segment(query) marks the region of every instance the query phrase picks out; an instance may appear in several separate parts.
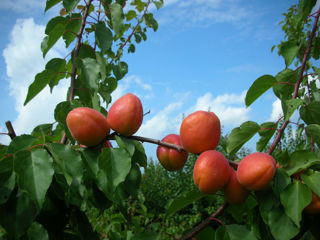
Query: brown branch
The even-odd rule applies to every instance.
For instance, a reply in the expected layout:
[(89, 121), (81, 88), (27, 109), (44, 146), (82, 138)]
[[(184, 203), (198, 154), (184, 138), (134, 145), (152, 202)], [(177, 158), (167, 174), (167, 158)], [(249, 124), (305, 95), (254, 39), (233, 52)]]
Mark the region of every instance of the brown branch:
[[(303, 78), (303, 74), (305, 70), (308, 58), (311, 50), (312, 42), (316, 32), (319, 18), (320, 14), (320, 7), (315, 17), (315, 19), (312, 31), (309, 38), (307, 47), (304, 53), (303, 61), (301, 67), (296, 85), (295, 86), (294, 92), (292, 98), (292, 99), (296, 99), (298, 96), (298, 92), (301, 82)], [(281, 137), (285, 129), (289, 122), (287, 119), (286, 121), (284, 121), (275, 139), (270, 147), (268, 151), (268, 154), (272, 154), (272, 153), (281, 139)]]
[(8, 130), (8, 134), (11, 139), (14, 139), (16, 136), (16, 134), (13, 128), (11, 121), (9, 121), (5, 122), (5, 123)]
[(192, 228), (191, 232), (182, 237), (180, 240), (185, 240), (190, 239), (207, 226), (210, 222), (211, 221), (223, 212), (224, 210), (228, 205), (228, 203), (224, 203), (223, 205), (218, 208), (218, 210), (205, 220), (198, 225), (193, 229)]

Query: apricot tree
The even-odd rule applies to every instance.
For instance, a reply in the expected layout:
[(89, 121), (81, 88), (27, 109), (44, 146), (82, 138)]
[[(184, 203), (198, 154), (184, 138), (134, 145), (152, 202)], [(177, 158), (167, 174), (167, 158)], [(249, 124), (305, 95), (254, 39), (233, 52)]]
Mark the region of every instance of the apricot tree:
[[(320, 239), (319, 223), (320, 167), (319, 151), (320, 139), (320, 101), (319, 78), (320, 68), (315, 66), (320, 57), (319, 15), (320, 9), (314, 9), (317, 0), (301, 0), (289, 9), (281, 23), (285, 36), (280, 44), (273, 47), (284, 60), (285, 68), (275, 76), (265, 74), (253, 82), (246, 95), (245, 104), (249, 106), (268, 90), (272, 89), (276, 97), (281, 100), (283, 115), (278, 121), (259, 124), (249, 120), (233, 130), (227, 138), (220, 137), (220, 121), (214, 113), (199, 111), (185, 118), (180, 129), (181, 145), (174, 140), (162, 141), (133, 135), (141, 125), (143, 114), (141, 101), (130, 93), (112, 104), (111, 94), (117, 87), (117, 83), (128, 73), (128, 66), (122, 59), (124, 52), (134, 53), (136, 44), (146, 40), (148, 27), (157, 31), (158, 25), (149, 9), (152, 4), (159, 10), (164, 1), (148, 0), (86, 0), (83, 5), (77, 0), (46, 0), (45, 12), (56, 5), (61, 6), (60, 14), (49, 21), (45, 30), (46, 35), (40, 46), (44, 57), (61, 37), (70, 52), (65, 58), (54, 58), (48, 61), (44, 70), (36, 75), (34, 81), (29, 87), (25, 105), (47, 86), (52, 90), (63, 79), (70, 79), (70, 86), (66, 100), (57, 105), (54, 112), (56, 123), (39, 125), (30, 134), (16, 136), (13, 127), (7, 122), (8, 134), (12, 140), (8, 146), (0, 145), (0, 223), (8, 239), (100, 239), (86, 212), (89, 207), (101, 211), (116, 206), (121, 216), (118, 220), (126, 226), (118, 228), (104, 238), (111, 239), (157, 239), (160, 235), (142, 224), (139, 217), (130, 213), (129, 208), (131, 202), (137, 195), (141, 179), (141, 167), (147, 166), (147, 159), (142, 142), (154, 143), (164, 147), (164, 152), (171, 148), (177, 152), (169, 156), (170, 161), (183, 155), (183, 161), (188, 151), (198, 157), (194, 167), (194, 180), (200, 191), (185, 192), (166, 207), (168, 215), (175, 213), (187, 205), (218, 192), (225, 195), (226, 202), (207, 219), (192, 228), (182, 239), (274, 239), (278, 240), (295, 239)], [(256, 146), (257, 153), (249, 155), (240, 161), (231, 161), (215, 149), (220, 142), (228, 156), (234, 156), (244, 144), (258, 133), (259, 137)], [(292, 124), (297, 125), (298, 136), (303, 139), (304, 146), (290, 151), (279, 144), (286, 128)], [(232, 216), (224, 223), (217, 219), (226, 212)], [(215, 228), (209, 224), (214, 220), (221, 226)], [(110, 147), (110, 140), (115, 140), (118, 147)], [(123, 10), (127, 3), (131, 5), (127, 10)], [(110, 135), (110, 126), (114, 131)]]

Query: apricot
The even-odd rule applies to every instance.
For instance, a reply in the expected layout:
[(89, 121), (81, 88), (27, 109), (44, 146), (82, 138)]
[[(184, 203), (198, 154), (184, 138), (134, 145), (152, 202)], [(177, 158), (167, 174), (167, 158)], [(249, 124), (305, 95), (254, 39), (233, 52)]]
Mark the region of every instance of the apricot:
[(208, 194), (213, 194), (217, 191), (223, 188), (228, 182), (230, 178), (231, 174), (231, 169), (227, 160), (223, 154), (217, 151), (213, 150), (209, 150), (201, 153), (195, 163), (193, 171), (193, 179), (195, 184), (201, 192)]
[(226, 199), (229, 203), (237, 205), (243, 203), (247, 198), (249, 194), (249, 190), (247, 190), (244, 186), (240, 184), (237, 178), (237, 175), (235, 170), (231, 168), (231, 175), (229, 181), (225, 187), (224, 190), (224, 194)]
[(66, 122), (69, 130), (74, 139), (78, 141), (78, 143), (83, 145), (90, 146), (94, 146), (102, 142), (105, 137), (109, 134), (110, 130), (106, 117), (101, 113), (93, 109), (86, 107), (79, 107), (74, 109), (69, 112), (66, 118)]
[(140, 99), (134, 94), (129, 93), (119, 98), (116, 102), (115, 101), (110, 108), (107, 116), (107, 120), (110, 127), (116, 132), (121, 134), (125, 136), (130, 136), (137, 132), (140, 127), (142, 123), (143, 117), (143, 108)]
[(219, 142), (220, 138), (221, 130), (220, 121), (218, 117), (212, 112), (200, 111), (196, 111), (185, 118), (182, 123), (180, 129), (181, 142), (183, 147), (189, 152), (198, 154), (207, 150), (212, 150), (216, 148)]
[(313, 214), (320, 213), (320, 197), (316, 194), (313, 192), (312, 193), (312, 199), (310, 204), (306, 207), (305, 207), (304, 211), (307, 213)]
[(267, 186), (269, 182), (273, 179), (276, 171), (276, 163), (272, 156), (265, 153), (257, 152), (248, 155), (242, 159), (238, 166), (237, 173), (237, 178), (239, 182), (249, 190), (258, 190), (263, 188)]
[[(188, 157), (188, 153), (184, 151), (179, 151), (175, 149), (159, 145), (157, 148), (157, 157), (159, 161), (164, 168), (169, 171), (181, 170), (184, 166), (186, 162)], [(180, 136), (176, 134), (170, 134), (161, 140), (165, 142), (177, 145), (182, 146), (181, 143)]]

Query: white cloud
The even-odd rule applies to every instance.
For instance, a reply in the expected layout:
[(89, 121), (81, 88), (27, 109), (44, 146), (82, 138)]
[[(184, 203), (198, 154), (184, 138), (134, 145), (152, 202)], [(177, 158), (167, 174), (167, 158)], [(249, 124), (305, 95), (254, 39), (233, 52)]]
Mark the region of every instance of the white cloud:
[(271, 115), (269, 119), (269, 121), (274, 121), (272, 122), (278, 121), (281, 116), (283, 116), (283, 113), (281, 104), (281, 100), (279, 99), (277, 99), (277, 100), (273, 102), (272, 107), (272, 111)]
[(221, 125), (226, 126), (237, 126), (249, 119), (250, 108), (246, 108), (244, 105), (244, 99), (247, 92), (243, 92), (240, 94), (228, 94), (220, 95), (214, 98), (211, 93), (207, 93), (197, 99), (195, 106), (189, 109), (190, 113), (198, 110), (202, 110), (207, 111), (209, 110), (215, 113), (219, 118), (221, 122)]
[(18, 0), (14, 1), (10, 0), (1, 0), (0, 9), (7, 9), (12, 10), (19, 13), (29, 13), (33, 11), (33, 10), (44, 9), (45, 3), (45, 1), (41, 0)]
[(58, 42), (55, 47), (48, 52), (46, 59), (43, 59), (41, 50), (40, 49), (40, 44), (44, 36), (45, 26), (37, 25), (32, 18), (27, 19), (18, 19), (11, 32), (9, 44), (6, 47), (3, 52), (3, 56), (6, 64), (6, 70), (9, 83), (10, 93), (16, 100), (15, 108), (18, 113), (17, 117), (12, 123), (17, 134), (28, 133), (38, 124), (51, 122), (55, 121), (53, 115), (56, 104), (61, 101), (65, 100), (66, 96), (67, 86), (66, 82), (65, 82), (54, 90), (52, 95), (47, 87), (44, 91), (43, 91), (24, 107), (23, 104), (27, 93), (28, 87), (33, 81), (36, 74), (44, 69), (46, 60), (55, 57), (63, 57), (62, 53), (66, 54), (64, 48), (63, 42)]
[(173, 133), (179, 134), (177, 131), (182, 119), (182, 117), (180, 118), (176, 111), (180, 109), (182, 105), (182, 102), (173, 102), (175, 103), (171, 103), (166, 107), (153, 116), (152, 118), (148, 120), (142, 125), (137, 134), (137, 135), (158, 139), (162, 139), (166, 133), (170, 132)]

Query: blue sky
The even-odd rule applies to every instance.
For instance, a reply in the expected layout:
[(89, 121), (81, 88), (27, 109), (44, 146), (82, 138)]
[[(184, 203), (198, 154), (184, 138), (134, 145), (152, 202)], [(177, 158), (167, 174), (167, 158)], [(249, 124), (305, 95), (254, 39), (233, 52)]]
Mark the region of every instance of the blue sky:
[[(284, 36), (278, 23), (283, 19), (282, 13), (298, 1), (280, 0), (164, 0), (164, 7), (154, 13), (159, 25), (158, 31), (154, 33), (149, 29), (147, 41), (137, 45), (135, 54), (126, 54), (124, 60), (129, 64), (129, 71), (126, 77), (121, 81), (112, 99), (116, 99), (127, 92), (133, 92), (141, 98), (145, 112), (150, 110), (150, 114), (146, 115), (142, 126), (137, 135), (161, 139), (170, 133), (179, 133), (179, 127), (183, 116), (200, 109), (214, 111), (220, 118), (224, 133), (230, 132), (232, 128), (239, 126), (244, 121), (251, 120), (260, 123), (276, 119), (281, 113), (281, 106), (270, 90), (249, 108), (245, 108), (244, 101), (245, 93), (255, 79), (265, 74), (274, 75), (285, 67), (283, 59), (279, 57), (275, 50), (272, 54), (270, 48), (281, 41)], [(61, 81), (62, 85), (55, 89), (51, 95), (47, 89), (34, 99), (24, 108), (23, 104), (29, 84), (33, 81), (35, 74), (43, 70), (46, 61), (53, 57), (63, 57), (67, 54), (63, 42), (59, 42), (47, 55), (47, 59), (42, 59), (40, 48), (46, 22), (58, 13), (59, 6), (44, 14), (45, 0), (1, 0), (0, 11), (0, 99), (1, 103), (0, 132), (6, 132), (5, 121), (11, 120), (18, 134), (29, 133), (37, 124), (53, 122), (53, 111), (56, 104), (64, 100), (69, 81)], [(155, 146), (145, 145), (149, 156), (154, 156)], [(11, 140), (6, 136), (0, 136), (0, 143), (6, 144)]]

